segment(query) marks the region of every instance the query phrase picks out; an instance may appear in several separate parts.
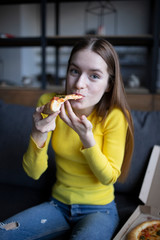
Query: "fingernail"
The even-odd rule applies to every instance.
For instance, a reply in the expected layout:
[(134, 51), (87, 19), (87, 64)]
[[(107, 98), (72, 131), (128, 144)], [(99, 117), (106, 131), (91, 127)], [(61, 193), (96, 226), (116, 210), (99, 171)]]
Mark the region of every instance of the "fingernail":
[(41, 107), (37, 107), (36, 110), (37, 111), (39, 112), (41, 109)]

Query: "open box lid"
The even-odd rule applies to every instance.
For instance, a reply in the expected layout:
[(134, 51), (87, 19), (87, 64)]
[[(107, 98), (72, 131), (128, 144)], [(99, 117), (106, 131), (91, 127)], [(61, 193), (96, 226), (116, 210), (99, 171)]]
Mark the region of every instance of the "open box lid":
[(139, 196), (140, 200), (148, 206), (151, 206), (156, 208), (160, 208), (160, 146), (155, 145), (153, 148), (150, 159), (148, 165), (145, 175), (142, 185), (141, 190)]

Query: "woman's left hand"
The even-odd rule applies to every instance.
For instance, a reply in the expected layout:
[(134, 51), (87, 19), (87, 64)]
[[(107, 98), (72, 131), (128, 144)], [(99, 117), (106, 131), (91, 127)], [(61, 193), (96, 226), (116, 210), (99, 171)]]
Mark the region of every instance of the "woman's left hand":
[[(85, 115), (83, 115), (80, 117), (77, 116), (73, 111), (70, 103), (68, 102), (70, 101), (66, 101), (65, 104), (62, 105), (61, 108), (60, 116), (62, 120), (76, 132), (79, 136), (83, 144), (84, 149), (85, 148), (88, 148), (93, 146), (95, 145), (95, 141), (92, 130), (92, 125), (90, 121), (89, 121)], [(68, 114), (66, 114), (65, 107), (66, 105), (66, 109)]]

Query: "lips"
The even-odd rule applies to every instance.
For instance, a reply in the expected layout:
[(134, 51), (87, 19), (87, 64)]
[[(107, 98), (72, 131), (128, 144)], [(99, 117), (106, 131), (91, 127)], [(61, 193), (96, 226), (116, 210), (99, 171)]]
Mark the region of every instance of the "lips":
[(81, 93), (74, 92), (73, 94), (79, 95), (80, 96), (85, 97), (85, 95)]

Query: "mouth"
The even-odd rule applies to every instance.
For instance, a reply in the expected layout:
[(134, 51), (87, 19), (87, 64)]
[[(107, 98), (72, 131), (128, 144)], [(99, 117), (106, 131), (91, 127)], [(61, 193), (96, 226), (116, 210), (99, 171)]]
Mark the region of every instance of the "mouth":
[[(70, 93), (73, 94), (80, 97), (81, 98), (77, 98), (76, 101), (77, 102), (78, 102), (82, 101), (85, 97), (83, 94), (75, 92)], [(72, 99), (71, 102), (73, 101)]]
[(84, 95), (83, 94), (74, 92), (73, 94), (80, 96), (83, 98), (86, 96)]

